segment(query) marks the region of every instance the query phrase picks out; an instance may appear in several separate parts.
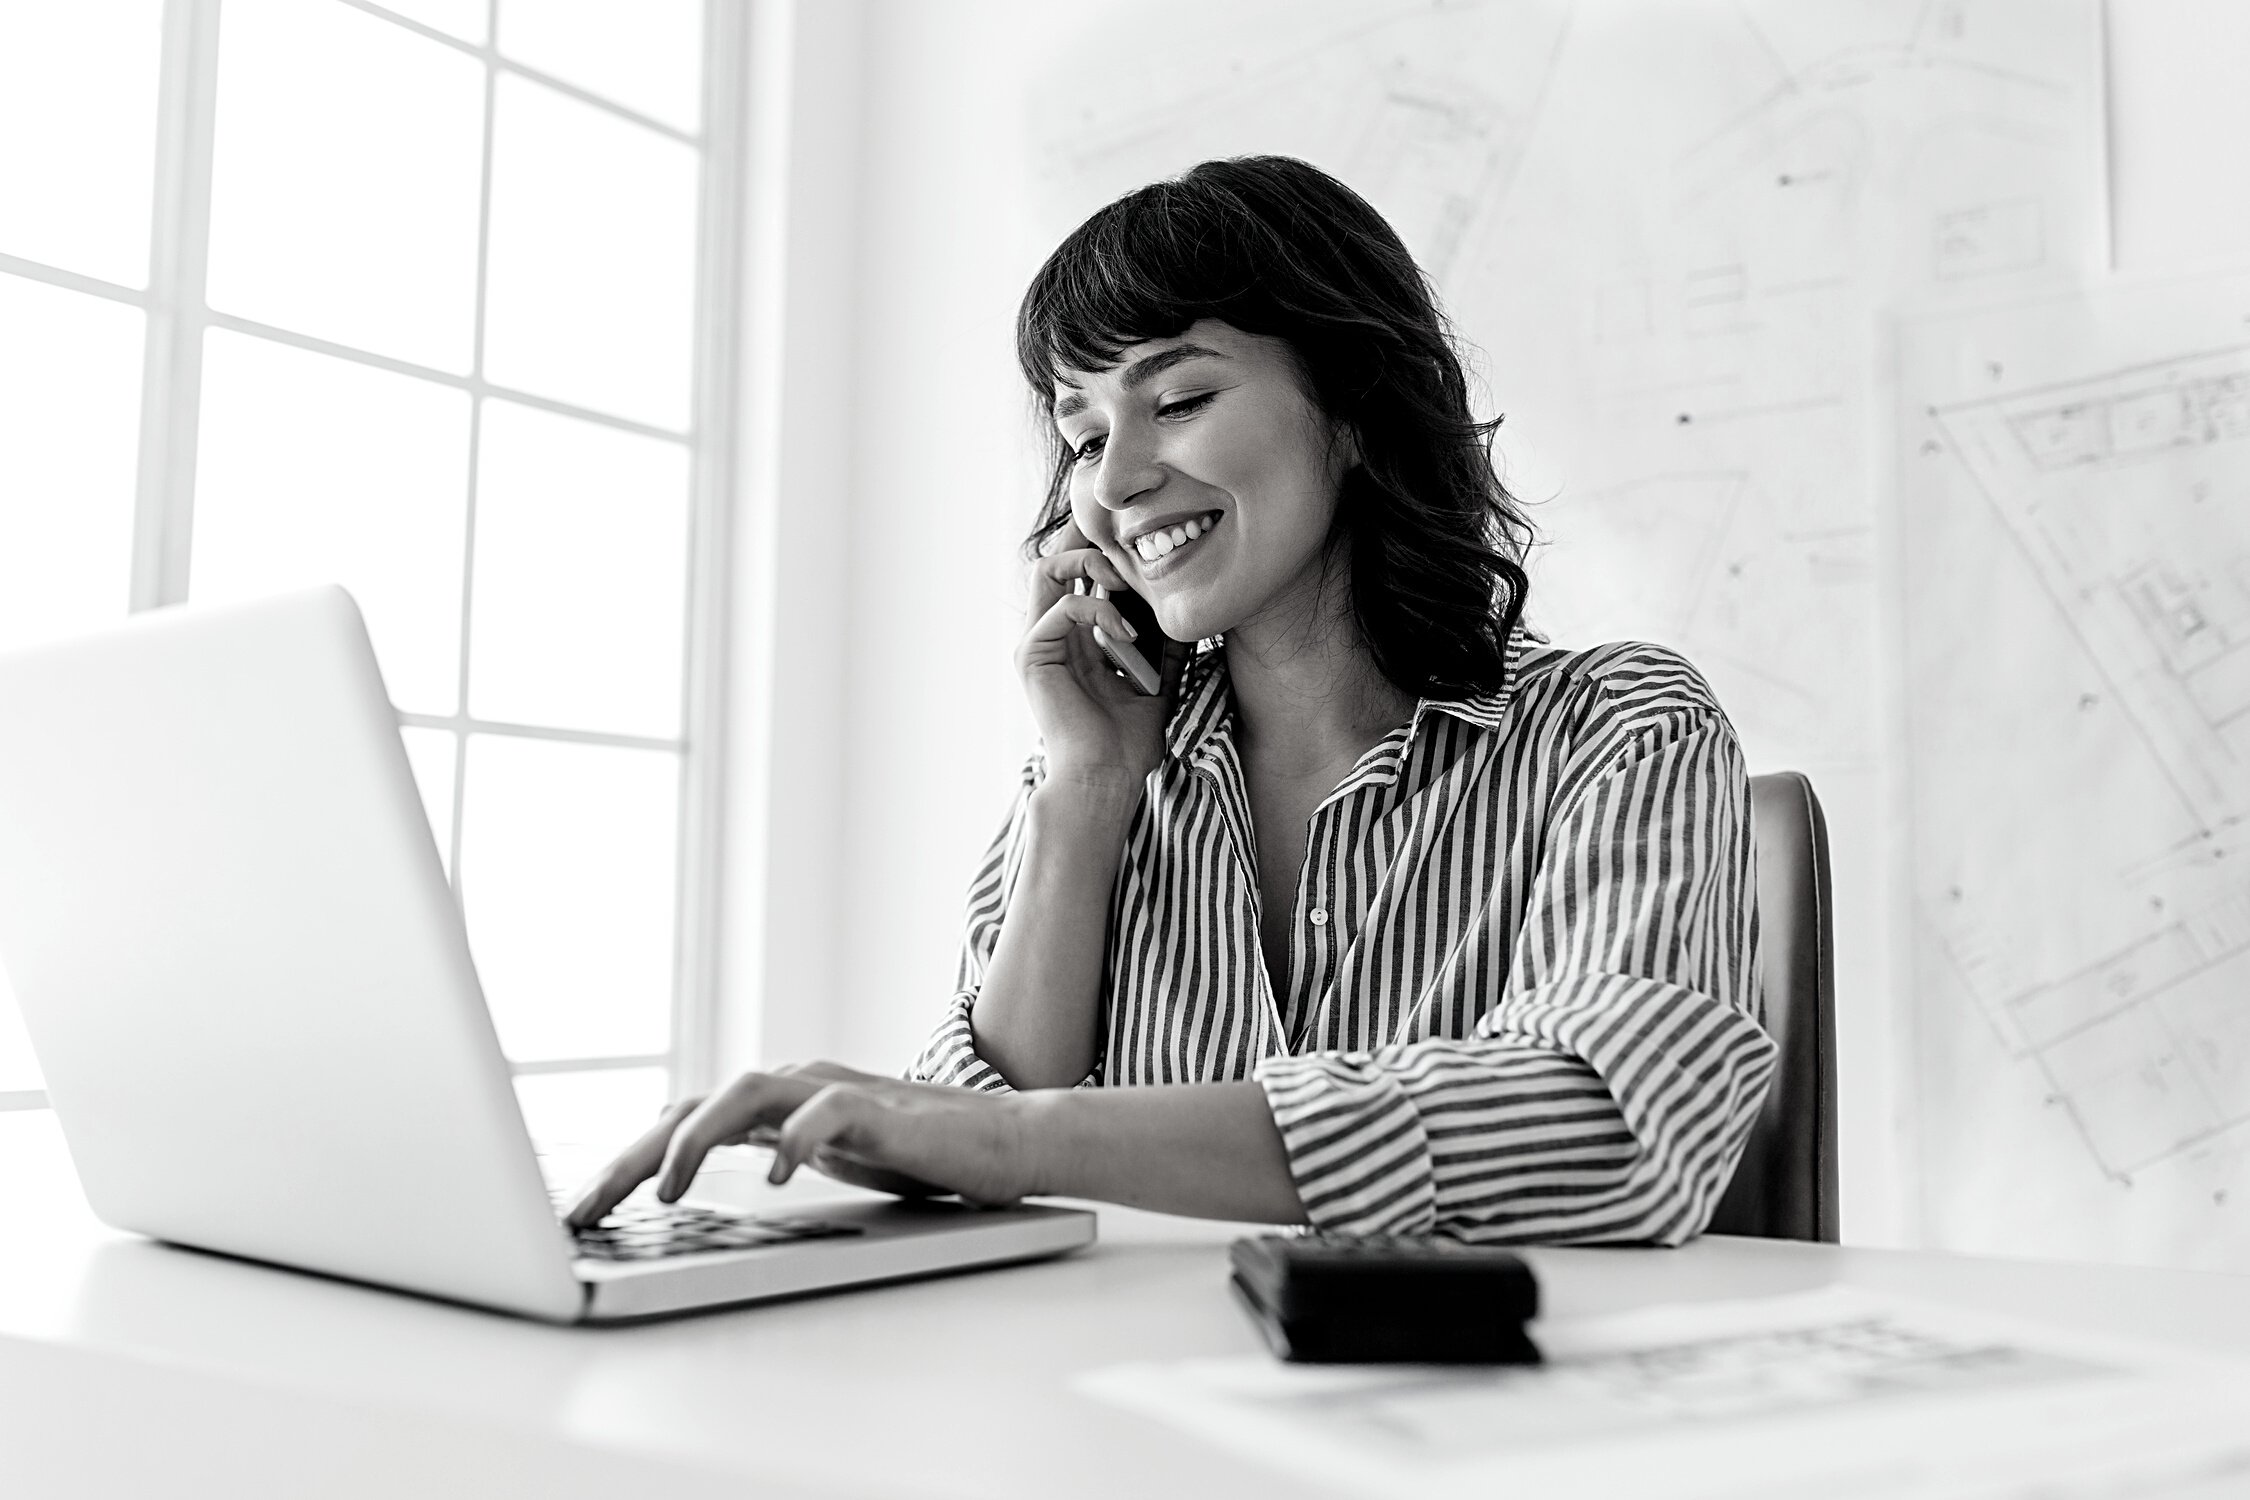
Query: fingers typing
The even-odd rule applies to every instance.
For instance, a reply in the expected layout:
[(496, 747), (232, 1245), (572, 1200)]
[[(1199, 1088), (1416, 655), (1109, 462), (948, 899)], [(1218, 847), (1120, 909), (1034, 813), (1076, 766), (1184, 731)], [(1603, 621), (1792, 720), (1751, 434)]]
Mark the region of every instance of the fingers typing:
[(810, 1068), (794, 1074), (748, 1072), (703, 1102), (674, 1132), (663, 1153), (656, 1196), (667, 1203), (682, 1197), (708, 1153), (718, 1145), (749, 1140), (764, 1127), (779, 1126), (793, 1109), (825, 1087)]
[(848, 1084), (829, 1084), (793, 1111), (782, 1124), (768, 1180), (775, 1184), (785, 1183), (800, 1165), (828, 1146), (848, 1146), (850, 1131), (868, 1097)]
[(655, 1173), (677, 1128), (702, 1102), (701, 1095), (674, 1102), (663, 1111), (656, 1124), (626, 1149), (583, 1191), (566, 1216), (571, 1227), (585, 1227), (598, 1222), (642, 1182)]

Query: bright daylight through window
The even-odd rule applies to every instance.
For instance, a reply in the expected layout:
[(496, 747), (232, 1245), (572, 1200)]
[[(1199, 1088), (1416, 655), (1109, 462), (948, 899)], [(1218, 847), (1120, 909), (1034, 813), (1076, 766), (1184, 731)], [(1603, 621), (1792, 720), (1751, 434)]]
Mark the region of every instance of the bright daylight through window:
[[(700, 0), (609, 6), (574, 0), (91, 0), (0, 9), (0, 649), (170, 602), (231, 600), (329, 580), (346, 584), (365, 612), (441, 854), (460, 898), (497, 1027), (538, 1133), (613, 1135), (653, 1113), (673, 1067), (694, 1065), (707, 967), (681, 933), (699, 930), (709, 696), (698, 684), (719, 604), (691, 563), (717, 496), (714, 376), (735, 163), (711, 121), (730, 117), (733, 90)], [(39, 1104), (37, 1064), (0, 972), (0, 1104)]]

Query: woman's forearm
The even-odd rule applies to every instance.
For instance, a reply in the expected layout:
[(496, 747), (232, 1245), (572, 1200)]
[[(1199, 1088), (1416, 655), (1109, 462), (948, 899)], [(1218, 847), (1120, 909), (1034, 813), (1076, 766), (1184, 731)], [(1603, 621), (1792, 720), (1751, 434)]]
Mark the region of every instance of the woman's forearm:
[(1028, 808), (1024, 851), (997, 946), (970, 1017), (978, 1052), (1016, 1089), (1069, 1087), (1083, 1081), (1097, 1058), (1100, 1021), (1099, 990), (1109, 905), (1127, 831), (1141, 788), (1090, 787), (1050, 780), (1033, 793)]
[(1281, 1138), (1260, 1085), (1254, 1082), (1047, 1090), (1020, 1099), (1035, 1193), (1086, 1198), (1183, 1215), (1268, 1223), (1303, 1223), (1306, 1219)]

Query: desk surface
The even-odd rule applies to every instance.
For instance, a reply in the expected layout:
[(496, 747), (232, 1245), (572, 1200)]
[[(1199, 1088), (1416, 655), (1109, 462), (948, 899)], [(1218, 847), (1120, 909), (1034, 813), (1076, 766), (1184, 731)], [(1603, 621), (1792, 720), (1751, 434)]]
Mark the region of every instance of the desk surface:
[[(566, 1330), (164, 1247), (108, 1231), (87, 1214), (48, 1116), (0, 1114), (0, 1197), (13, 1230), (0, 1251), (0, 1449), (26, 1494), (614, 1494), (620, 1484), (651, 1495), (1302, 1496), (1301, 1484), (1072, 1390), (1072, 1376), (1117, 1361), (1252, 1352), (1262, 1347), (1225, 1292), (1225, 1243), (1243, 1228), (1103, 1207), (1099, 1244), (1064, 1260), (620, 1329)], [(2062, 1265), (1714, 1238), (1676, 1250), (1531, 1251), (1549, 1312), (1567, 1316), (1672, 1301), (1763, 1295), (1839, 1282), (2207, 1349), (2250, 1353), (2250, 1277)], [(745, 1174), (714, 1197), (760, 1193)]]

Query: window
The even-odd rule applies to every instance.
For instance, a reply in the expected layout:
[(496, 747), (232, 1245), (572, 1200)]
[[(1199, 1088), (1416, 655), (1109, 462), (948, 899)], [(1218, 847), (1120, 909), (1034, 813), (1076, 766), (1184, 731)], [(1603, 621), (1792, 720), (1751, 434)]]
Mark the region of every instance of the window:
[[(225, 600), (333, 579), (349, 587), (365, 612), (440, 851), (460, 897), (498, 1030), (541, 1134), (646, 1114), (703, 1064), (709, 964), (700, 947), (713, 784), (720, 502), (734, 212), (739, 198), (737, 7), (682, 0), (617, 7), (576, 0), (107, 0), (0, 10), (0, 511), (0, 645), (170, 602)], [(0, 977), (0, 1103), (40, 1104), (35, 1061)]]

